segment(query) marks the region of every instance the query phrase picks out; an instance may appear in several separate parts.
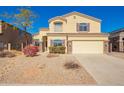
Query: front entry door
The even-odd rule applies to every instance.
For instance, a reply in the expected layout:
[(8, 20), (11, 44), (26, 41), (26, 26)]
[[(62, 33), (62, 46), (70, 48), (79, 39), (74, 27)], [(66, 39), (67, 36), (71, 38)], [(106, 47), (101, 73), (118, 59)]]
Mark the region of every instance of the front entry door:
[(42, 50), (43, 52), (47, 51), (47, 36), (43, 36), (43, 37)]

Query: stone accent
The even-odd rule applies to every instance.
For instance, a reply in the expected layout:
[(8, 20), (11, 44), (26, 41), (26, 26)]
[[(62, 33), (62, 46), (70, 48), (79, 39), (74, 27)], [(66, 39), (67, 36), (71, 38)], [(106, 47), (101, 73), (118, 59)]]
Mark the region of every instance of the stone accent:
[(124, 42), (119, 42), (119, 50), (120, 52), (124, 52), (124, 43), (123, 45)]
[(109, 52), (112, 52), (112, 43), (110, 41), (109, 46)]
[(104, 41), (104, 53), (108, 53), (109, 51), (109, 41)]
[(73, 53), (72, 52), (72, 41), (68, 41), (68, 44), (67, 49), (68, 47), (67, 52), (69, 54)]

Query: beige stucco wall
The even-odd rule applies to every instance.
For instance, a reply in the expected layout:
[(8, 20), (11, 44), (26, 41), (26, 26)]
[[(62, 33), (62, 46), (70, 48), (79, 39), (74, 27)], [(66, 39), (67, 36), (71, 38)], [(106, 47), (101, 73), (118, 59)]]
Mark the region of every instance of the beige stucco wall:
[(41, 29), (38, 34), (34, 35), (33, 38), (34, 39), (39, 39), (37, 40), (42, 41), (42, 37), (45, 36), (47, 36), (47, 34), (49, 31), (50, 30), (45, 31), (47, 30), (43, 30)]
[[(102, 50), (102, 53), (103, 53), (104, 49), (103, 49), (104, 46), (103, 43), (104, 41), (108, 41), (108, 37), (71, 37), (71, 36), (68, 37), (68, 40), (74, 42), (74, 41), (86, 41), (86, 42), (89, 42), (90, 41), (90, 42), (94, 42), (95, 41), (98, 42), (99, 44), (93, 43), (94, 45), (93, 46), (96, 46), (96, 48), (102, 47), (101, 49), (98, 50), (101, 53)], [(65, 40), (66, 53), (67, 52), (67, 40), (66, 40), (67, 39), (66, 36), (48, 36), (48, 42), (47, 43), (48, 43), (48, 48), (50, 47), (50, 42), (51, 40), (60, 39), (60, 40)], [(87, 45), (84, 46), (89, 47)], [(81, 44), (84, 44), (84, 43), (81, 43)], [(79, 44), (80, 46), (83, 46)], [(89, 45), (90, 47), (92, 47)], [(98, 45), (100, 45), (98, 46)], [(100, 43), (99, 42), (100, 42)], [(102, 43), (101, 42), (102, 42)], [(49, 50), (49, 49), (48, 49)], [(82, 51), (82, 50), (81, 50)], [(88, 51), (88, 50), (87, 50)], [(90, 50), (89, 51), (90, 51)], [(100, 50), (100, 51), (99, 50)]]
[(96, 41), (100, 40), (104, 41), (108, 41), (108, 37), (99, 37), (95, 36), (97, 37), (69, 37), (68, 40), (96, 40)]
[(35, 35), (33, 37), (34, 40), (38, 39), (36, 40), (42, 41), (42, 36), (39, 34)]
[[(90, 31), (86, 32), (89, 33), (100, 33), (101, 29), (101, 23), (100, 22), (89, 19), (88, 18), (77, 15), (71, 15), (72, 16), (69, 16), (65, 17), (66, 21), (61, 20), (57, 19), (58, 20), (53, 20), (53, 21), (49, 23), (50, 31), (50, 33), (57, 33), (57, 32), (54, 31), (54, 22), (58, 21), (63, 22), (63, 31), (61, 32), (58, 33), (78, 33), (80, 32), (77, 32), (77, 28), (75, 27), (77, 27), (77, 23), (89, 23), (90, 25)], [(75, 20), (74, 17), (74, 16), (75, 16)]]
[[(73, 37), (69, 36), (68, 39), (70, 41), (75, 41), (79, 40), (86, 41), (90, 40), (93, 41), (108, 41), (108, 37)], [(61, 40), (66, 40), (66, 36), (48, 36), (48, 46), (50, 46), (50, 40), (60, 39)]]
[(39, 33), (41, 36), (46, 36), (48, 32), (48, 31), (41, 30)]

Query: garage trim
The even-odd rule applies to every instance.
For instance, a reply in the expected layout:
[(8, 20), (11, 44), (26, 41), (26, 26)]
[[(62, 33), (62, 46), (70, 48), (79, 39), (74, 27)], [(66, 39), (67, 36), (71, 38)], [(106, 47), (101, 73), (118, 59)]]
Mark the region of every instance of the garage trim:
[[(103, 54), (104, 53), (104, 40), (72, 40), (72, 53), (74, 53), (74, 54)], [(82, 44), (83, 45), (81, 48), (79, 44)], [(92, 48), (90, 48), (90, 43), (91, 43), (91, 46)], [(77, 46), (73, 44), (78, 44)], [(84, 46), (85, 44), (88, 44), (86, 46)], [(96, 44), (96, 46), (94, 46), (93, 44)], [(79, 41), (79, 42), (75, 42), (75, 41)], [(87, 41), (91, 41), (91, 42), (87, 42)], [(101, 42), (97, 42), (97, 41), (101, 41)], [(83, 49), (86, 48), (87, 50)], [(80, 43), (80, 41), (83, 41)], [(94, 49), (97, 51), (94, 51)], [(81, 51), (84, 51), (84, 52), (81, 52)], [(77, 49), (77, 47), (79, 48)], [(96, 49), (98, 49), (98, 51)], [(91, 53), (90, 53), (91, 50)], [(96, 42), (94, 43), (94, 42)], [(80, 51), (80, 50), (82, 50)], [(84, 44), (84, 45), (83, 44)], [(96, 48), (96, 49), (95, 48)], [(79, 50), (78, 50), (79, 49)]]

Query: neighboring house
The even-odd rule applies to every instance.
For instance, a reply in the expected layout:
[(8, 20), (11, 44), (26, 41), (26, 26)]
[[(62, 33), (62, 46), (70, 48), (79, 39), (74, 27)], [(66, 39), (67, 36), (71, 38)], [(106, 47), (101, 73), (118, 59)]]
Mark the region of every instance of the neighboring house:
[(32, 35), (24, 31), (23, 31), (16, 27), (6, 22), (2, 21), (0, 21), (0, 49), (9, 49), (7, 48), (12, 49), (20, 50), (24, 47), (25, 47), (26, 44), (31, 44), (32, 40)]
[(119, 29), (111, 32), (109, 37), (110, 43), (110, 51), (113, 52), (124, 52), (124, 28), (120, 29)]
[[(47, 46), (45, 46), (49, 52), (49, 46), (60, 46), (62, 45), (66, 47), (66, 53), (80, 54), (85, 53), (92, 54), (90, 53), (100, 54), (104, 53), (108, 51), (108, 34), (101, 33), (101, 20), (98, 19), (78, 12), (73, 12), (60, 16), (55, 17), (50, 19), (49, 22), (49, 29), (48, 34), (47, 32), (45, 36), (47, 41)], [(42, 31), (41, 32), (42, 34)]]

